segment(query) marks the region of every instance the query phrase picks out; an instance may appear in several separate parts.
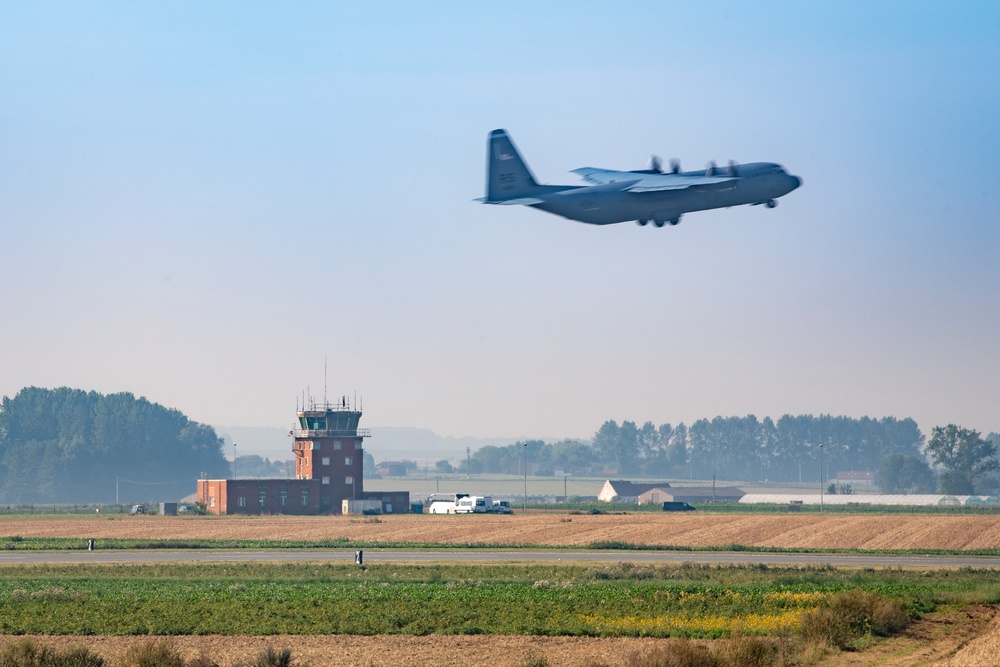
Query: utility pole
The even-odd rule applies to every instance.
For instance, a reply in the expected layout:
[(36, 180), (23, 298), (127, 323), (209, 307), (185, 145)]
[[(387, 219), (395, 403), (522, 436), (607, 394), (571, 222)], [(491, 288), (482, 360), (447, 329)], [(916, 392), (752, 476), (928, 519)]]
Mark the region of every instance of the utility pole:
[(526, 514), (527, 481), (527, 464), (526, 460), (527, 452), (527, 442), (523, 442), (523, 447), (524, 457), (523, 455), (524, 469), (524, 511)]
[(235, 480), (237, 477), (236, 458), (237, 460), (237, 444), (235, 441), (233, 444), (234, 453), (233, 468), (233, 479)]
[(471, 480), (471, 460), (470, 447), (467, 446), (466, 450), (467, 452), (467, 479)]

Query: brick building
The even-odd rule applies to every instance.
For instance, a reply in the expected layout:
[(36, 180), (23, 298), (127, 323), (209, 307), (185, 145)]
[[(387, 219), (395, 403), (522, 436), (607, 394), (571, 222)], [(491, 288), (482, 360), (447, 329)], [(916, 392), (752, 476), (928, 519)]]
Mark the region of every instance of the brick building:
[(210, 514), (277, 514), (314, 515), (320, 513), (320, 489), (318, 480), (280, 479), (236, 479), (232, 480), (198, 480), (198, 502), (204, 504)]
[(363, 485), (363, 440), (371, 435), (369, 429), (358, 428), (362, 412), (349, 406), (345, 397), (340, 404), (317, 406), (297, 411), (298, 428), (291, 431), (292, 449), (295, 456), (295, 479), (254, 479), (198, 480), (198, 500), (211, 514), (290, 514), (309, 515), (340, 512), (343, 500), (379, 499), (383, 513), (401, 513), (409, 510), (409, 492), (401, 491), (365, 493)]

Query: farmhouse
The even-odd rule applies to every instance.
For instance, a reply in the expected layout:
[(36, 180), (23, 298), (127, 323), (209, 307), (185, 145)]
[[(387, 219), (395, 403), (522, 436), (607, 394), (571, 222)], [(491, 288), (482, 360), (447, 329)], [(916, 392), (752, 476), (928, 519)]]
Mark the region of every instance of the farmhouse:
[(599, 501), (644, 504), (659, 504), (665, 502), (738, 502), (744, 495), (743, 491), (735, 487), (672, 487), (667, 482), (637, 483), (621, 480), (609, 480), (605, 482), (598, 497)]
[(325, 404), (298, 411), (299, 428), (291, 432), (295, 457), (295, 479), (244, 479), (198, 480), (198, 500), (211, 514), (303, 514), (339, 513), (345, 505), (344, 501), (377, 500), (383, 514), (407, 512), (409, 508), (409, 492), (401, 491), (365, 493), (363, 486), (363, 439), (370, 436), (370, 429), (358, 428), (362, 412), (349, 406), (345, 397), (340, 404)]
[[(650, 493), (657, 494), (665, 493), (671, 487), (667, 482), (647, 483), (636, 483), (623, 480), (612, 480), (608, 479), (604, 484), (598, 495), (598, 500), (605, 502), (638, 503), (641, 495)], [(657, 501), (650, 500), (649, 502), (663, 502), (663, 500)]]
[(736, 487), (672, 487), (662, 490), (654, 489), (639, 495), (638, 504), (670, 502), (702, 503), (709, 502), (739, 502), (745, 494), (742, 490)]
[(400, 461), (385, 461), (377, 464), (376, 469), (377, 474), (388, 477), (402, 477), (407, 475), (407, 463)]

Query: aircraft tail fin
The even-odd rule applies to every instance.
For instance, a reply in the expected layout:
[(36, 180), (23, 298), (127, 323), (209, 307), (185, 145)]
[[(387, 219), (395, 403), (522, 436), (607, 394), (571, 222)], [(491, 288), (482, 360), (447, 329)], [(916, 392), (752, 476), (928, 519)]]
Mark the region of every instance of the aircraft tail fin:
[(492, 203), (525, 197), (536, 193), (539, 187), (533, 175), (505, 130), (498, 129), (491, 132), (488, 141), (486, 203)]

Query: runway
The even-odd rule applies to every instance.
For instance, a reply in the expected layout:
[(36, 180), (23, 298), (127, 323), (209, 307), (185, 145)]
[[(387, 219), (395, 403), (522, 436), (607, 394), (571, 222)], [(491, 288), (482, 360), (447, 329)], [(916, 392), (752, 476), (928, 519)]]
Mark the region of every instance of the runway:
[[(740, 552), (618, 551), (505, 550), (471, 549), (438, 550), (401, 549), (373, 549), (363, 551), (364, 564), (397, 563), (429, 564), (454, 562), (463, 563), (562, 563), (571, 564), (592, 562), (601, 563), (624, 562), (641, 564), (692, 563), (728, 565), (761, 564), (777, 566), (828, 565), (839, 567), (899, 567), (933, 569), (970, 567), (975, 568), (1000, 568), (1000, 557), (950, 556), (758, 553)], [(210, 550), (190, 549), (186, 550), (123, 550), (62, 552), (44, 551), (0, 552), (0, 564), (87, 564), (156, 563), (297, 562), (321, 562), (354, 564), (356, 551), (344, 549), (324, 550)]]

